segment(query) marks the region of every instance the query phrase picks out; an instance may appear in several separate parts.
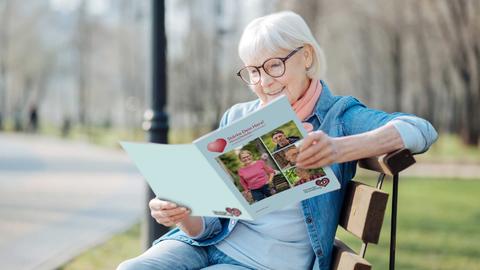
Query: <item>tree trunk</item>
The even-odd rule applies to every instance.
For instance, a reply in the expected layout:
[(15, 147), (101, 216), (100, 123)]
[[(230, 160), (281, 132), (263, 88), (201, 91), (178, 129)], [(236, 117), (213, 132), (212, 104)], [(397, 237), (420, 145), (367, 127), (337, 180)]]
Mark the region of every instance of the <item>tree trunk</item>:
[(2, 8), (0, 17), (1, 21), (0, 26), (0, 130), (3, 130), (5, 120), (7, 116), (7, 96), (8, 91), (7, 76), (8, 69), (9, 41), (9, 19), (10, 0), (4, 0)]

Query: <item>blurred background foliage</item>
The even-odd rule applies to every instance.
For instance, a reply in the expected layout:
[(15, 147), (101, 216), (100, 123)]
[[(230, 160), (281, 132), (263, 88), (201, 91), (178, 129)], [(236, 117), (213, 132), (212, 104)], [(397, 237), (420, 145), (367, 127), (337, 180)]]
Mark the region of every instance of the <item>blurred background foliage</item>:
[[(403, 111), (413, 113), (430, 120), (442, 133), (457, 134), (464, 144), (478, 146), (480, 133), (480, 19), (480, 1), (472, 0), (373, 1), (347, 0), (334, 1), (318, 0), (227, 1), (213, 0), (190, 1), (186, 0), (166, 0), (168, 55), (168, 107), (171, 129), (171, 140), (175, 142), (187, 142), (216, 127), (223, 112), (234, 103), (255, 98), (251, 91), (236, 78), (235, 72), (242, 64), (237, 56), (237, 45), (242, 29), (254, 17), (284, 9), (294, 10), (305, 18), (326, 53), (328, 69), (325, 79), (336, 94), (356, 96), (367, 105), (388, 111)], [(0, 0), (0, 128), (5, 130), (54, 132), (65, 137), (79, 132), (88, 139), (96, 139), (98, 130), (116, 131), (117, 137), (142, 139), (141, 126), (144, 111), (149, 107), (150, 67), (150, 1), (106, 0), (49, 0), (27, 1)]]

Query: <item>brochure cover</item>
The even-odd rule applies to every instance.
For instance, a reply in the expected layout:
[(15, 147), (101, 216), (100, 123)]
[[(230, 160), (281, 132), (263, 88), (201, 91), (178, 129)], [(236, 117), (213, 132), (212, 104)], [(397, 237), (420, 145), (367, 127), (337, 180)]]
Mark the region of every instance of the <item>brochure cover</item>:
[(333, 172), (329, 167), (314, 169), (304, 169), (295, 167), (295, 162), (299, 146), (307, 134), (285, 96), (281, 96), (268, 105), (222, 129), (214, 131), (198, 139), (194, 143), (202, 154), (242, 205), (241, 208), (231, 205), (227, 205), (222, 209), (216, 210), (216, 214), (248, 219), (254, 219), (261, 215), (286, 206), (290, 204), (340, 188), (339, 182)]
[(266, 106), (227, 126), (210, 133), (194, 141), (192, 145), (167, 145), (147, 143), (135, 143), (121, 142), (122, 146), (134, 162), (153, 190), (157, 197), (184, 205), (192, 210), (192, 215), (225, 217), (238, 219), (253, 220), (262, 215), (308, 198), (341, 188), (337, 178), (329, 167), (314, 169), (304, 169), (295, 167), (295, 160), (298, 153), (298, 148), (307, 134), (290, 105), (286, 97), (282, 96)]

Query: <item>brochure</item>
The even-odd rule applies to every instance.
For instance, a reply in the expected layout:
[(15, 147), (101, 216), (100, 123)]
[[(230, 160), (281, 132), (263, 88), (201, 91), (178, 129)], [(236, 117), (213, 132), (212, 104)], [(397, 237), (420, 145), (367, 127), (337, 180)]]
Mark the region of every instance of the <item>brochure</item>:
[(307, 133), (291, 107), (286, 97), (282, 96), (267, 105), (221, 129), (214, 131), (196, 140), (191, 144), (177, 145), (121, 142), (122, 146), (134, 162), (157, 196), (162, 199), (172, 201), (192, 209), (192, 215), (224, 217), (238, 219), (253, 220), (260, 216), (306, 199), (339, 189), (340, 185), (332, 170), (328, 167), (313, 169), (304, 169), (296, 167), (295, 162), (299, 146)]

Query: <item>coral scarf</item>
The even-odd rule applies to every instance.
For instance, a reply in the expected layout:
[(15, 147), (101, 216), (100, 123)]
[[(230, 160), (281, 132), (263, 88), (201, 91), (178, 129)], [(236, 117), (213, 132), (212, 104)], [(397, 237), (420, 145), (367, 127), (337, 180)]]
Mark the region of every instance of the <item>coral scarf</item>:
[[(312, 79), (309, 87), (301, 97), (296, 101), (292, 105), (292, 107), (297, 115), (297, 116), (301, 121), (305, 121), (307, 117), (311, 115), (318, 100), (320, 96), (322, 89), (322, 85), (320, 81), (315, 79)], [(313, 131), (313, 126), (307, 122), (303, 122), (304, 128), (309, 132)], [(260, 106), (264, 106), (265, 104), (261, 102)]]
[[(322, 86), (319, 80), (312, 79), (309, 87), (306, 91), (292, 106), (292, 107), (300, 120), (305, 121), (307, 117), (311, 115), (318, 100), (320, 96), (322, 90)], [(313, 130), (313, 126), (308, 122), (304, 122), (303, 124), (308, 133)]]

